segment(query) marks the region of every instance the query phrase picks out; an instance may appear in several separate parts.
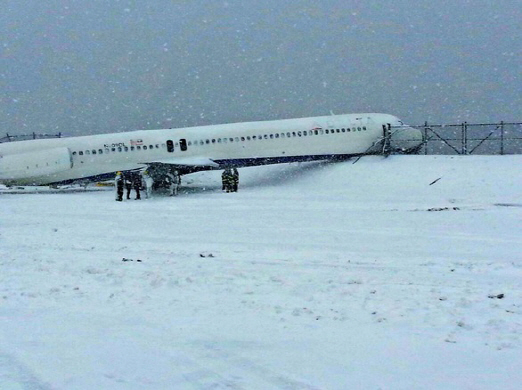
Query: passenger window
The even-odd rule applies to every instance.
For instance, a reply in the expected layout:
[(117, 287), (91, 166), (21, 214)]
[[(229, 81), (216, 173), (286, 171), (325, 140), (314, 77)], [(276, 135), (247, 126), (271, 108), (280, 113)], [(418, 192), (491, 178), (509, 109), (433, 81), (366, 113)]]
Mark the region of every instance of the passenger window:
[(241, 137), (241, 141), (245, 141), (245, 137)]
[(130, 148), (131, 151), (134, 151), (135, 149), (134, 145), (133, 147), (132, 145)]
[(86, 151), (85, 152), (86, 155), (90, 155), (90, 151), (88, 150)]
[(73, 154), (72, 155), (74, 156), (78, 153), (75, 151), (71, 153)]
[(118, 152), (122, 152), (122, 148), (120, 147), (118, 147)]
[[(116, 151), (116, 148), (112, 147), (114, 148), (111, 148), (111, 151), (114, 152)], [(139, 147), (138, 146), (138, 148), (139, 148)]]
[(143, 147), (143, 150), (147, 150), (147, 146), (145, 144)]
[(239, 142), (239, 137), (235, 137), (235, 141), (238, 142)]
[(125, 146), (124, 149), (125, 152), (128, 152), (129, 148)]
[(103, 154), (103, 149), (99, 149), (98, 152), (99, 154)]
[(97, 153), (96, 150), (92, 150), (92, 154), (96, 154)]
[(273, 139), (274, 137), (274, 135), (272, 134), (270, 134), (270, 139)]
[(106, 153), (109, 153), (110, 151), (107, 147), (105, 150)]
[(302, 135), (301, 131), (300, 131), (297, 133), (300, 138)]
[(212, 143), (216, 143), (216, 139), (212, 139)]
[(268, 139), (268, 135), (266, 133), (264, 136), (264, 139)]

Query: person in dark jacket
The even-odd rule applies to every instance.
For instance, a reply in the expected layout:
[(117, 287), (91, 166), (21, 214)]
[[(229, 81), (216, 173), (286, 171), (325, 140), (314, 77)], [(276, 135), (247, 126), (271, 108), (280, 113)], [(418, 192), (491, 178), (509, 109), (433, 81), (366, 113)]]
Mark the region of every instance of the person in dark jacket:
[(126, 191), (126, 199), (130, 199), (130, 195), (133, 183), (132, 182), (132, 173), (128, 172), (127, 172), (123, 175), (124, 181), (124, 183)]
[(226, 168), (222, 174), (222, 190), (228, 193), (228, 192), (232, 192), (233, 188), (233, 173), (231, 169), (230, 168)]
[(238, 191), (239, 177), (239, 173), (237, 168), (234, 168), (232, 172), (232, 192), (236, 192)]
[(132, 186), (134, 189), (136, 193), (136, 200), (140, 200), (141, 199), (140, 192), (142, 185), (141, 175), (140, 175), (136, 173), (132, 173), (131, 180)]
[(123, 176), (121, 172), (117, 172), (115, 179), (116, 197), (116, 201), (121, 201), (123, 200), (124, 186), (124, 180)]

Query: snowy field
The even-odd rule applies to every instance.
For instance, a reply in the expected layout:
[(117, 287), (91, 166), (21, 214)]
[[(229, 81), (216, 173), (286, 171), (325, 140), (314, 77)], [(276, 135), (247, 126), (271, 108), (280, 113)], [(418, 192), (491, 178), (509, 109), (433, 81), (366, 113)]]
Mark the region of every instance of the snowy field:
[(522, 379), (522, 156), (394, 156), (364, 158), (357, 163), (311, 163), (241, 169), (240, 192), (231, 195), (220, 192), (220, 172), (206, 172), (183, 177), (185, 188), (177, 198), (157, 196), (149, 200), (115, 202), (112, 190), (58, 194), (0, 194), (0, 389), (308, 389), (521, 389)]

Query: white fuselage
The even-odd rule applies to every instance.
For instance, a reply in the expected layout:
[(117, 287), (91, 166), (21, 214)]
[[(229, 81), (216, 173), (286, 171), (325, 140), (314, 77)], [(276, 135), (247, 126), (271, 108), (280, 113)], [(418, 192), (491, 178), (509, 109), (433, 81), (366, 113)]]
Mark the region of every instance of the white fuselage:
[[(249, 122), (175, 129), (147, 130), (64, 138), (46, 139), (0, 143), (0, 182), (8, 184), (23, 184), (40, 185), (110, 175), (117, 171), (136, 170), (151, 164), (163, 164), (176, 167), (182, 173), (206, 169), (218, 169), (228, 166), (246, 166), (285, 162), (355, 156), (367, 153), (383, 138), (383, 126), (402, 126), (398, 118), (387, 114), (348, 114), (317, 117), (257, 122)], [(410, 149), (422, 143), (422, 133), (404, 125), (393, 134), (393, 142), (403, 149)]]

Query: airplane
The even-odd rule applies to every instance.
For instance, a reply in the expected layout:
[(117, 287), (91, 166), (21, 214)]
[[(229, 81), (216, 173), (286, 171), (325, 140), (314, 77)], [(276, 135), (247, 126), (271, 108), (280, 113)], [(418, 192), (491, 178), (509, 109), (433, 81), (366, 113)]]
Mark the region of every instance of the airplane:
[(84, 181), (99, 181), (113, 178), (118, 171), (146, 171), (156, 181), (160, 181), (173, 172), (182, 175), (199, 171), (282, 163), (322, 160), (340, 160), (372, 154), (387, 154), (392, 152), (411, 153), (418, 151), (424, 142), (421, 131), (406, 125), (394, 115), (375, 113), (361, 113), (266, 121), (249, 122), (171, 129), (145, 130), (72, 137), (6, 142), (0, 144), (0, 183), (7, 185), (53, 185)]

